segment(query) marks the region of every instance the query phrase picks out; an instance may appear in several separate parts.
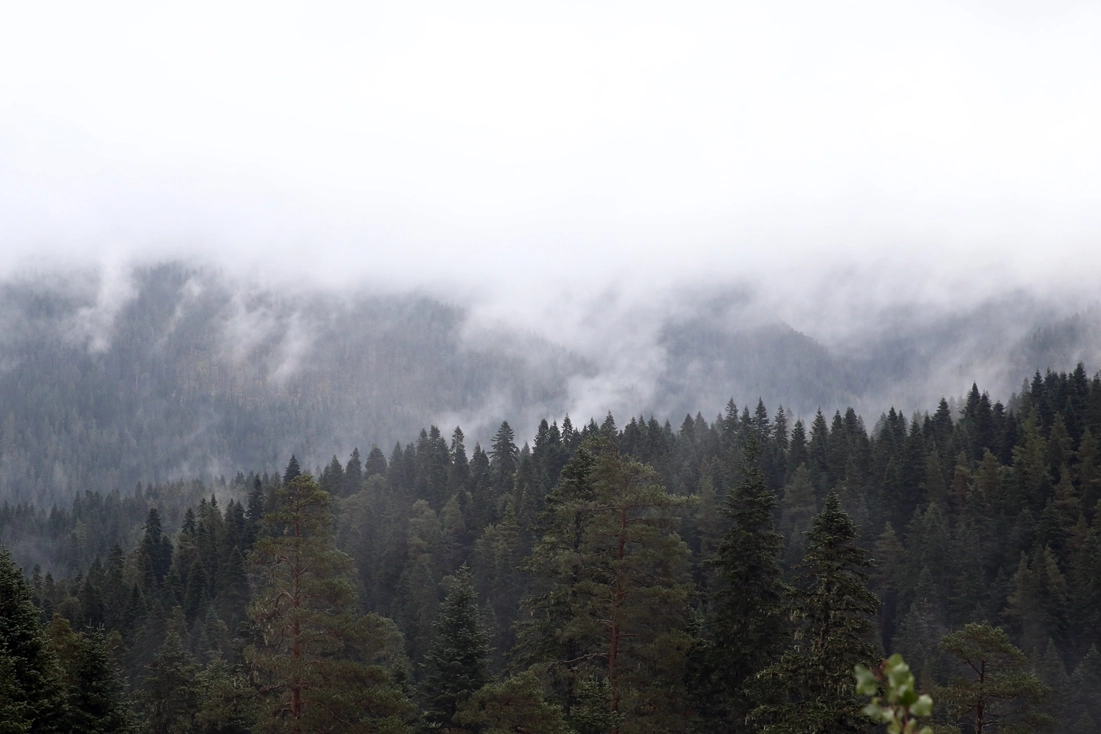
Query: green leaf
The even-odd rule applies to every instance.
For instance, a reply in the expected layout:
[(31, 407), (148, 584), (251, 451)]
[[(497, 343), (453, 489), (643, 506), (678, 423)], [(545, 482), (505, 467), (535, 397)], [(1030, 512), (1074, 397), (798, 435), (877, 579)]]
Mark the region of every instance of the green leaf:
[(917, 717), (926, 717), (931, 716), (932, 710), (933, 702), (930, 696), (926, 694), (922, 694), (914, 704), (910, 706), (910, 713)]

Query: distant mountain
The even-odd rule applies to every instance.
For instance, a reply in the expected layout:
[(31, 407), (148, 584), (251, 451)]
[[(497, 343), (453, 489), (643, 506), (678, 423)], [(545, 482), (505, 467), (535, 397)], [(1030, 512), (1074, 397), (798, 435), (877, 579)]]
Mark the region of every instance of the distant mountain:
[(931, 316), (896, 308), (877, 315), (877, 329), (827, 343), (756, 313), (743, 293), (720, 299), (720, 306), (688, 303), (658, 322), (647, 368), (634, 373), (632, 360), (619, 360), (616, 375), (593, 354), (587, 359), (535, 335), (470, 323), (467, 311), (423, 296), (325, 293), (304, 288), (290, 292), (209, 271), (170, 264), (118, 273), (46, 273), (0, 283), (0, 499), (49, 502), (85, 490), (127, 489), (136, 483), (280, 468), (294, 451), (308, 469), (376, 444), (389, 454), (394, 442), (414, 440), (422, 427), (435, 423), (447, 434), (459, 423), (474, 443), (507, 418), (523, 440), (541, 418), (559, 418), (579, 405), (579, 396), (638, 382), (609, 404), (621, 420), (641, 413), (674, 419), (701, 411), (713, 418), (731, 397), (752, 409), (760, 397), (771, 411), (783, 404), (790, 414), (810, 417), (819, 407), (828, 413), (851, 405), (870, 418), (892, 405), (907, 411), (929, 406), (942, 396), (961, 395), (974, 381), (1002, 401), (1037, 369), (1071, 370), (1078, 360), (1101, 365), (1101, 311), (1095, 308), (1068, 319), (1052, 308), (1016, 293), (969, 310)]
[(281, 467), (293, 451), (309, 466), (357, 446), (365, 453), (376, 443), (388, 453), (395, 440), (409, 441), (431, 420), (450, 415), (470, 415), (497, 405), (496, 422), (520, 404), (542, 414), (567, 403), (566, 376), (586, 371), (586, 364), (561, 349), (530, 340), (524, 347), (537, 359), (524, 359), (502, 349), (473, 345), (462, 338), (463, 310), (424, 298), (362, 295), (351, 298), (244, 287), (212, 273), (169, 265), (128, 273), (115, 284), (101, 275), (33, 278), (4, 284), (0, 290), (0, 498), (46, 502), (86, 489), (130, 488), (137, 482)]

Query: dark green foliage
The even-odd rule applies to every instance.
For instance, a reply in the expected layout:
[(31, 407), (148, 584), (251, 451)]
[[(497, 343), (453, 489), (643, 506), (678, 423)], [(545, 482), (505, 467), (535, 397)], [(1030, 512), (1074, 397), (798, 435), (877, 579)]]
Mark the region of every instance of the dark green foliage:
[(525, 567), (538, 578), (537, 592), (524, 603), (531, 620), (523, 623), (521, 644), (528, 660), (553, 671), (569, 705), (573, 704), (581, 681), (596, 678), (607, 679), (609, 711), (622, 717), (621, 732), (671, 730), (685, 726), (686, 696), (684, 677), (688, 645), (688, 549), (676, 533), (685, 500), (666, 493), (652, 469), (623, 457), (599, 432), (587, 441), (562, 473), (562, 480), (548, 498), (543, 533)]
[(10, 552), (0, 549), (0, 672), (4, 673), (0, 687), (0, 719), (8, 731), (48, 732), (63, 731), (66, 704), (63, 686), (57, 677), (56, 659), (49, 649), (38, 621), (38, 611), (33, 604), (30, 589), (21, 573), (13, 564)]
[(472, 578), (469, 570), (464, 564), (452, 578), (450, 590), (440, 610), (435, 626), (435, 642), (425, 658), (426, 675), (420, 689), (426, 706), (425, 718), (433, 728), (446, 728), (451, 725), (456, 712), (473, 694), (488, 682), (489, 639), (481, 625)]
[(363, 469), (363, 478), (368, 479), (373, 476), (386, 474), (388, 467), (386, 459), (384, 455), (376, 444), (369, 454)]
[(563, 719), (561, 708), (546, 701), (540, 681), (533, 673), (526, 672), (500, 682), (489, 684), (474, 694), (461, 708), (456, 718), (461, 725), (484, 734), (573, 734)]
[(841, 508), (838, 496), (831, 492), (825, 499), (823, 510), (815, 517), (810, 531), (795, 603), (795, 631), (791, 648), (761, 674), (770, 691), (772, 700), (758, 708), (753, 715), (762, 732), (773, 734), (830, 734), (842, 732), (863, 732), (867, 725), (852, 691), (852, 669), (857, 664), (869, 665), (876, 657), (876, 649), (871, 643), (877, 601), (866, 585), (870, 563), (865, 552), (855, 543), (856, 529)]
[(332, 545), (331, 497), (321, 490), (309, 475), (298, 475), (276, 492), (279, 510), (264, 517), (265, 527), (283, 528), (281, 536), (266, 535), (258, 541), (249, 560), (259, 583), (248, 616), (258, 630), (257, 641), (246, 649), (244, 658), (262, 684), (257, 724), (267, 731), (301, 731), (323, 727), (329, 731), (401, 731), (411, 708), (385, 668), (377, 662), (394, 654), (388, 645), (388, 620), (358, 614), (354, 588), (348, 577), (352, 569), (352, 560)]
[(952, 720), (972, 726), (976, 734), (1048, 731), (1053, 727), (1054, 720), (1036, 707), (1051, 694), (1051, 690), (1029, 671), (1025, 655), (1013, 645), (1005, 631), (986, 624), (971, 623), (960, 630), (945, 636), (939, 648), (954, 661), (951, 683), (936, 690), (934, 697), (950, 713)]
[(776, 500), (758, 466), (758, 437), (751, 437), (745, 448), (740, 482), (729, 495), (723, 513), (731, 526), (720, 543), (713, 563), (718, 573), (718, 582), (712, 594), (705, 634), (695, 653), (704, 659), (701, 680), (695, 681), (697, 706), (706, 727), (720, 726), (725, 731), (751, 731), (746, 717), (763, 702), (756, 676), (778, 657), (788, 636), (787, 623), (788, 590), (783, 581), (780, 563), (784, 545), (782, 536), (775, 531), (773, 524)]
[(122, 679), (109, 653), (107, 640), (103, 632), (88, 634), (73, 633), (76, 640), (71, 646), (59, 646), (57, 652), (67, 696), (66, 728), (88, 734), (110, 734), (131, 731), (133, 727), (131, 714)]
[[(384, 704), (429, 682), (429, 658), (440, 648), (448, 575), (468, 563), (481, 623), (493, 643), (486, 668), (513, 674), (533, 664), (563, 720), (577, 731), (736, 730), (746, 722), (737, 709), (764, 702), (749, 727), (781, 726), (803, 715), (822, 721), (829, 670), (803, 679), (758, 678), (748, 671), (761, 666), (778, 675), (792, 660), (813, 671), (812, 651), (829, 646), (811, 630), (825, 623), (809, 612), (827, 608), (812, 572), (792, 577), (813, 544), (815, 513), (833, 490), (854, 527), (849, 546), (877, 558), (867, 580), (881, 601), (865, 642), (904, 651), (921, 688), (950, 687), (951, 657), (937, 648), (940, 638), (973, 622), (1004, 624), (1011, 643), (1025, 649), (1034, 673), (1057, 692), (1033, 711), (1060, 718), (1058, 731), (1091, 731), (1098, 718), (1098, 686), (1074, 681), (1092, 679), (1101, 619), (1101, 458), (1101, 381), (1073, 375), (1042, 374), (1005, 406), (974, 390), (924, 416), (888, 411), (870, 432), (851, 409), (815, 416), (810, 428), (764, 409), (732, 405), (715, 423), (687, 415), (677, 430), (653, 417), (606, 418), (577, 431), (570, 420), (541, 422), (529, 445), (503, 426), (489, 455), (476, 445), (468, 458), (462, 430), (451, 431), (449, 444), (434, 426), (387, 458), (373, 448), (356, 477), (358, 455), (324, 466), (324, 483), (338, 497), (325, 532), (351, 559), (336, 564), (354, 593), (339, 605), (369, 633), (370, 645), (354, 635), (319, 658), (368, 667), (378, 679), (361, 687)], [(212, 481), (141, 484), (130, 494), (87, 492), (49, 511), (29, 505), (0, 504), (0, 535), (31, 568), (29, 587), (39, 625), (60, 614), (70, 627), (56, 639), (99, 641), (110, 665), (90, 665), (89, 678), (120, 668), (135, 700), (142, 700), (154, 657), (172, 633), (198, 686), (198, 708), (181, 719), (185, 728), (230, 733), (271, 725), (277, 670), (244, 665), (244, 649), (258, 650), (269, 628), (244, 612), (264, 595), (244, 560), (256, 542), (269, 549), (294, 535), (282, 516), (287, 484), (270, 470)], [(792, 649), (762, 653), (772, 597), (753, 586), (778, 570), (796, 587)], [(96, 709), (93, 699), (79, 704), (61, 671), (78, 671), (80, 645), (48, 644), (59, 708), (38, 726), (62, 726), (70, 712)], [(487, 684), (469, 700), (483, 714), (513, 690), (521, 701), (543, 701), (541, 688)], [(0, 683), (12, 731), (29, 722), (14, 674)], [(344, 451), (307, 439), (290, 443), (308, 449), (311, 461)], [(627, 531), (615, 521), (625, 498), (631, 501)], [(726, 615), (728, 641), (716, 643), (721, 615)], [(318, 683), (346, 704), (345, 687)], [(757, 461), (744, 461), (744, 450), (756, 441)], [(720, 670), (746, 682), (719, 684)], [(458, 716), (448, 725), (476, 729), (489, 723), (461, 723)], [(0, 668), (16, 671), (6, 652)], [(363, 611), (394, 616), (394, 624)]]
[(200, 669), (193, 657), (184, 647), (177, 632), (170, 631), (149, 667), (143, 682), (140, 706), (150, 734), (174, 734), (191, 730), (201, 702), (201, 686), (197, 677)]

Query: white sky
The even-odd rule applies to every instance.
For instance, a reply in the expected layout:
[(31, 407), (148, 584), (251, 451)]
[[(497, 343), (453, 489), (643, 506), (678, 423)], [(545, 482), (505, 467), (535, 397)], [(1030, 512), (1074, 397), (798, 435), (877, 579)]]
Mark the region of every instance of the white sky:
[(645, 3), (641, 2), (239, 3), (4, 3), (0, 13), (0, 246), (7, 255), (0, 269), (102, 258), (197, 256), (242, 269), (262, 264), (272, 276), (443, 288), (511, 313), (614, 286), (639, 299), (652, 290), (749, 278), (766, 283), (773, 308), (797, 326), (828, 309), (839, 316), (884, 300), (951, 303), (1014, 285), (1087, 291), (1101, 272), (1101, 4), (1049, 1)]

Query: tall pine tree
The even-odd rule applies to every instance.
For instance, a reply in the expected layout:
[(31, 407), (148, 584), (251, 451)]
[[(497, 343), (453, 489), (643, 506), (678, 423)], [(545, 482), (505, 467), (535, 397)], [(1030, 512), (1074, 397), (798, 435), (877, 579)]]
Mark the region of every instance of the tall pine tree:
[(402, 731), (411, 706), (383, 667), (371, 662), (383, 656), (382, 641), (390, 624), (375, 615), (359, 616), (354, 586), (349, 578), (353, 565), (351, 559), (334, 547), (332, 537), (331, 495), (322, 491), (309, 475), (298, 475), (277, 491), (277, 511), (264, 516), (265, 527), (282, 529), (281, 535), (266, 534), (257, 542), (250, 559), (259, 584), (248, 613), (261, 638), (244, 652), (265, 701), (258, 723), (265, 731), (340, 731), (347, 732)]
[(772, 524), (777, 502), (758, 466), (758, 445), (756, 437), (751, 437), (745, 446), (740, 482), (728, 497), (724, 513), (731, 525), (718, 548), (718, 555), (712, 564), (718, 569), (719, 581), (711, 602), (705, 637), (697, 653), (703, 657), (703, 674), (697, 689), (702, 722), (707, 731), (717, 727), (729, 732), (752, 731), (753, 727), (746, 717), (762, 702), (756, 675), (782, 653), (788, 634), (786, 621), (789, 592), (782, 580), (781, 557), (784, 541)]
[(825, 499), (823, 510), (814, 518), (803, 560), (803, 573), (795, 599), (795, 629), (791, 648), (761, 675), (776, 699), (758, 707), (753, 716), (765, 734), (836, 734), (867, 731), (867, 721), (853, 692), (852, 671), (856, 664), (869, 665), (877, 655), (872, 643), (877, 600), (867, 587), (868, 570), (871, 565), (864, 550), (856, 543), (856, 528), (841, 507), (837, 494), (831, 491)]

